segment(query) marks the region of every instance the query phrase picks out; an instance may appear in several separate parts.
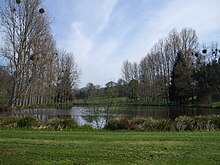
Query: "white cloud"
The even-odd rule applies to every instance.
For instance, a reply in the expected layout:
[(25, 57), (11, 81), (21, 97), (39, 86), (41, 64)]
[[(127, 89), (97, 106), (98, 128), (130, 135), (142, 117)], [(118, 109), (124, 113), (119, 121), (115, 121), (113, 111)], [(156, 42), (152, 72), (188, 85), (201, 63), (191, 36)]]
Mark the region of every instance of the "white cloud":
[(100, 17), (100, 24), (98, 29), (97, 30), (95, 34), (97, 35), (99, 33), (108, 25), (108, 22), (110, 18), (115, 6), (116, 6), (117, 2), (116, 0), (110, 0), (112, 1), (106, 0), (108, 1), (104, 1), (100, 8), (97, 10), (100, 11), (95, 14), (99, 17)]
[(80, 12), (79, 14), (80, 20), (77, 19), (71, 23), (71, 30), (67, 39), (68, 40), (63, 40), (61, 45), (65, 45), (65, 47), (68, 51), (72, 51), (75, 55), (77, 60), (82, 71), (82, 76), (81, 74), (82, 79), (81, 81), (82, 85), (86, 85), (86, 83), (94, 81), (94, 83), (101, 83), (96, 79), (101, 77), (106, 76), (102, 74), (105, 69), (105, 64), (109, 57), (116, 47), (117, 43), (113, 40), (107, 40), (103, 43), (99, 43), (97, 38), (98, 34), (102, 32), (103, 29), (108, 25), (110, 17), (116, 3), (116, 0), (111, 1), (104, 1), (97, 6), (91, 5), (91, 3), (86, 3), (86, 6), (79, 4), (75, 9)]
[(71, 24), (71, 32), (69, 38), (69, 40), (67, 42), (67, 48), (72, 51), (78, 56), (80, 60), (87, 60), (89, 55), (89, 51), (91, 50), (92, 46), (92, 41), (84, 34), (83, 29), (84, 24), (79, 22), (74, 22), (76, 23)]
[[(150, 14), (151, 18), (146, 21), (142, 21), (138, 30), (135, 35), (132, 39), (129, 46), (127, 46), (128, 50), (125, 53), (129, 60), (135, 60), (139, 61), (141, 57), (142, 57), (152, 48), (153, 44), (157, 42), (161, 38), (166, 37), (171, 30), (176, 27), (180, 31), (181, 29), (186, 27), (188, 28), (192, 28), (196, 30), (199, 37), (200, 41), (204, 42), (205, 41), (209, 42), (209, 41), (218, 39), (220, 42), (220, 33), (215, 33), (213, 37), (213, 33), (220, 29), (220, 25), (219, 21), (217, 21), (220, 15), (220, 10), (218, 9), (220, 5), (220, 1), (216, 0), (200, 0), (199, 2), (196, 0), (187, 1), (177, 0), (169, 1), (164, 5), (160, 7), (159, 10), (154, 11)], [(145, 17), (149, 18), (147, 11)]]
[(202, 40), (204, 36), (207, 36), (212, 32), (220, 28), (220, 23), (217, 21), (219, 17), (220, 13), (219, 7), (220, 5), (220, 1), (216, 0), (202, 0), (198, 1), (196, 0), (186, 1), (178, 0), (174, 0), (169, 3), (163, 9), (156, 13), (155, 17), (152, 21), (154, 27), (152, 28), (157, 29), (158, 29), (158, 32), (165, 36), (172, 28), (178, 28), (176, 29), (180, 30), (183, 28), (188, 27), (192, 28), (196, 30), (199, 36)]
[(71, 2), (68, 8), (68, 16), (72, 11), (72, 17), (71, 22), (68, 22), (69, 29), (68, 36), (57, 43), (69, 51), (73, 51), (75, 55), (83, 74), (82, 75), (81, 85), (86, 85), (86, 83), (91, 82), (103, 85), (108, 81), (112, 80), (117, 81), (120, 75), (121, 67), (123, 61), (126, 60), (139, 62), (141, 58), (147, 54), (147, 53), (158, 40), (167, 36), (170, 31), (175, 28), (179, 31), (183, 28), (187, 27), (195, 29), (199, 37), (201, 42), (215, 40), (220, 41), (220, 22), (218, 21), (220, 14), (219, 8), (220, 4), (220, 0), (188, 0), (150, 1), (138, 1), (134, 3), (132, 0), (128, 1), (106, 0), (95, 0), (91, 1), (85, 0)]

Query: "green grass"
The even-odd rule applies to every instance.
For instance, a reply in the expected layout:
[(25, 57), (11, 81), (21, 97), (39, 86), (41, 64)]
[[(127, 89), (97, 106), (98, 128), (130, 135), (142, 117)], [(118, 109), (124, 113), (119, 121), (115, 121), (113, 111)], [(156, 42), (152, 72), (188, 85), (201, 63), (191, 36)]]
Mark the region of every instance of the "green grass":
[(19, 129), (21, 130), (0, 130), (0, 164), (82, 164), (116, 164), (120, 165), (127, 164), (203, 164), (220, 164), (220, 131), (214, 132), (133, 132), (129, 131), (115, 132), (99, 130), (95, 131), (91, 130), (85, 131), (81, 130), (69, 131), (29, 131)]
[(125, 97), (116, 97), (112, 98), (106, 97), (92, 97), (94, 98), (90, 98), (86, 100), (80, 99), (75, 100), (74, 99), (73, 104), (79, 105), (88, 104), (104, 104), (108, 102), (123, 103), (124, 103), (124, 104), (128, 102), (128, 99)]
[(220, 107), (220, 101), (215, 101), (217, 102), (212, 102), (212, 105), (211, 103), (212, 107)]
[(166, 106), (170, 105), (164, 100), (158, 101), (145, 102), (140, 100), (136, 101), (130, 99), (125, 97), (116, 97), (112, 98), (106, 97), (94, 97), (87, 100), (79, 99), (73, 101), (73, 104), (76, 105), (82, 105), (91, 104), (89, 105), (104, 104), (114, 102), (116, 104), (130, 106), (135, 106), (133, 105), (140, 106), (150, 106), (154, 105), (161, 106)]
[(208, 104), (206, 102), (206, 104), (196, 101), (197, 97), (195, 95), (194, 99), (194, 103), (192, 103), (192, 98), (191, 98), (187, 101), (183, 103), (173, 102), (168, 102), (164, 99), (165, 100), (149, 101), (140, 101), (142, 100), (135, 101), (125, 97), (117, 97), (113, 98), (105, 97), (93, 97), (85, 101), (86, 100), (80, 99), (74, 100), (73, 103), (75, 105), (98, 104), (105, 104), (106, 102), (113, 101), (116, 103), (122, 104), (128, 106), (135, 106), (133, 105), (140, 106), (181, 106), (198, 107), (215, 108), (219, 108), (220, 106), (220, 101), (214, 101)]
[(9, 96), (8, 96), (4, 94), (0, 94), (0, 101), (4, 101), (9, 99)]

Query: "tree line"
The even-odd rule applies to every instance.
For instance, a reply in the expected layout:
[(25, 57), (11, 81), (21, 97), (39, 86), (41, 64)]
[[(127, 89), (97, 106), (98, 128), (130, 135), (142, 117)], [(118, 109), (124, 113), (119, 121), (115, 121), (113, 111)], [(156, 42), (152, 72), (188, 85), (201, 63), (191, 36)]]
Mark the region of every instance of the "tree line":
[(195, 30), (188, 28), (184, 28), (179, 32), (174, 29), (164, 38), (159, 40), (146, 55), (138, 62), (123, 61), (121, 72), (122, 76), (116, 83), (112, 81), (107, 83), (105, 88), (90, 83), (84, 88), (73, 91), (79, 77), (79, 70), (76, 62), (74, 58), (73, 53), (58, 49), (52, 34), (50, 25), (51, 25), (50, 19), (42, 5), (41, 0), (5, 0), (5, 6), (0, 8), (0, 17), (1, 29), (4, 35), (1, 45), (1, 55), (7, 66), (0, 66), (0, 96), (1, 100), (5, 99), (10, 107), (23, 107), (35, 105), (67, 103), (74, 98), (105, 97), (125, 97), (135, 102), (155, 103), (184, 102), (190, 100), (192, 101), (197, 100), (201, 102), (210, 102), (213, 100), (220, 100), (219, 92), (220, 84), (220, 51), (216, 42), (209, 45), (199, 45), (198, 37)]
[(73, 54), (57, 48), (52, 34), (50, 25), (51, 25), (50, 19), (42, 5), (41, 0), (5, 0), (5, 6), (0, 9), (1, 28), (4, 36), (3, 41), (1, 44), (1, 54), (0, 54), (7, 66), (0, 68), (1, 78), (0, 95), (7, 97), (7, 102), (10, 107), (39, 105), (44, 104), (65, 103), (73, 99), (73, 87), (76, 83), (79, 77), (79, 70)]
[(101, 88), (90, 83), (88, 86), (80, 90), (77, 94), (77, 98), (87, 97), (93, 90), (93, 95), (100, 96), (105, 96), (105, 91), (110, 88), (114, 91), (115, 97), (125, 97), (136, 102), (151, 103), (168, 103), (173, 102), (182, 103), (191, 100), (193, 103), (195, 100), (204, 103), (209, 103), (214, 100), (220, 100), (220, 51), (216, 42), (209, 45), (200, 45), (196, 31), (190, 28), (184, 28), (179, 32), (174, 29), (168, 34), (168, 36), (158, 41), (147, 54), (146, 56), (141, 59), (139, 63), (135, 62), (124, 61), (122, 65), (121, 72), (122, 77), (116, 82), (111, 82), (107, 83), (105, 88)]

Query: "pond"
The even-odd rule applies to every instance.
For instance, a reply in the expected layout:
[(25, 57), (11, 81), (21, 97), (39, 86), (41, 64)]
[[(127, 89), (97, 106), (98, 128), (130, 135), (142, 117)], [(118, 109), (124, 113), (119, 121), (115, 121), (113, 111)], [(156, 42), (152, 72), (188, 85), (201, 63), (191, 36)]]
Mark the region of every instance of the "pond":
[[(219, 114), (220, 116), (220, 108), (200, 108), (190, 107), (164, 106), (123, 106), (125, 107), (121, 107), (117, 108), (120, 110), (120, 115), (126, 117), (130, 118), (137, 117), (141, 117), (146, 116), (151, 117), (155, 119), (169, 119), (174, 120), (176, 117), (185, 115), (189, 116), (206, 115), (215, 114)], [(94, 122), (92, 117), (94, 117), (92, 113), (89, 113), (88, 108), (86, 107), (75, 106), (70, 109), (27, 109), (14, 111), (13, 110), (12, 115), (21, 116), (25, 116), (29, 115), (37, 117), (39, 120), (44, 121), (49, 121), (53, 118), (57, 117), (58, 118), (71, 118), (75, 119), (78, 123), (79, 125), (83, 125), (88, 124), (93, 126), (96, 127), (96, 123)], [(101, 114), (98, 123), (104, 124), (104, 118), (105, 114)]]

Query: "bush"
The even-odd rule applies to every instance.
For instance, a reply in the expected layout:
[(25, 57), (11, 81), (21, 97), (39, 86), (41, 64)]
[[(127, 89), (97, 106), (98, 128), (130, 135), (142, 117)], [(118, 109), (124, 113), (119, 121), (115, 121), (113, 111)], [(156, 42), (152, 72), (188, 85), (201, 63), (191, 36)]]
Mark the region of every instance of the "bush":
[(192, 117), (188, 116), (180, 116), (176, 118), (175, 121), (175, 126), (178, 131), (190, 130), (194, 130), (195, 121)]
[(220, 129), (220, 115), (212, 115), (211, 114), (210, 119), (215, 126), (216, 129)]
[(55, 130), (71, 129), (77, 127), (77, 122), (75, 120), (71, 119), (56, 119), (52, 120), (52, 121), (48, 123), (49, 128)]
[(159, 131), (187, 131), (202, 130), (206, 130), (211, 131), (220, 128), (220, 116), (216, 115), (211, 115), (213, 116), (197, 116), (193, 117), (189, 116), (180, 116), (178, 117), (173, 121), (169, 119), (165, 119), (155, 120), (153, 118), (149, 117), (136, 117), (130, 120), (129, 120), (125, 118), (118, 120), (114, 120), (108, 123), (105, 127), (105, 129), (116, 130), (127, 129), (134, 130), (138, 130)]
[(142, 125), (147, 121), (149, 121), (154, 120), (150, 117), (145, 118), (147, 117), (134, 117), (136, 118), (131, 119), (131, 125)]
[(169, 119), (165, 119), (155, 120), (151, 117), (146, 117), (144, 118), (135, 118), (130, 121), (132, 126), (132, 129), (137, 130), (141, 130), (158, 131), (174, 131), (175, 129), (173, 122)]
[(195, 119), (195, 130), (214, 130), (215, 125), (214, 124), (212, 118), (211, 120), (211, 116), (196, 116)]
[(10, 109), (7, 103), (1, 102), (0, 103), (0, 112), (4, 111), (8, 111)]
[(125, 118), (120, 118), (122, 119), (113, 120), (108, 123), (107, 124), (104, 128), (104, 129), (115, 130), (130, 129), (130, 125), (129, 120)]
[(220, 117), (216, 115), (212, 115), (214, 116), (194, 116), (196, 117), (183, 116), (177, 117), (175, 120), (175, 125), (177, 130), (180, 131), (191, 130), (189, 131), (200, 130), (206, 130), (210, 131), (220, 127)]
[(17, 127), (22, 128), (29, 128), (39, 126), (39, 123), (35, 118), (28, 116), (23, 118), (19, 120), (18, 119), (17, 126)]
[(172, 121), (169, 119), (162, 119), (160, 120), (156, 120), (153, 125), (152, 130), (159, 131), (174, 131), (176, 130), (174, 125), (173, 121)]
[(0, 116), (0, 127), (13, 128), (17, 127), (17, 123), (20, 119), (20, 118), (12, 116)]
[[(174, 121), (167, 119), (154, 120), (153, 118), (149, 117), (136, 117), (132, 119), (123, 118), (119, 118), (112, 120), (108, 122), (104, 129), (113, 130), (131, 130), (162, 131), (183, 131), (206, 130), (211, 131), (216, 129), (220, 129), (220, 115), (211, 115), (209, 116), (197, 116), (193, 117), (187, 116), (181, 116), (177, 117)], [(29, 128), (34, 127), (38, 129), (60, 130), (67, 129), (65, 130), (72, 129), (77, 127), (83, 130), (88, 130), (93, 129), (91, 126), (87, 125), (79, 127), (78, 126), (76, 121), (72, 119), (55, 119), (45, 125), (44, 123), (41, 123), (34, 118), (29, 116), (23, 118), (19, 117), (2, 115), (0, 118), (0, 128)]]
[(155, 121), (152, 117), (148, 117), (144, 119), (144, 123), (142, 124), (140, 124), (136, 127), (139, 129), (143, 129), (151, 131), (154, 130), (155, 122)]
[(157, 131), (174, 131), (175, 129), (175, 127), (172, 121), (170, 120), (163, 119), (161, 120), (154, 120), (153, 118), (149, 117), (135, 117), (134, 119), (128, 120), (124, 118), (119, 120), (114, 120), (107, 124), (105, 128), (105, 129), (116, 130), (125, 129), (136, 130), (140, 130)]
[(77, 126), (77, 122), (75, 120), (71, 119), (66, 119), (62, 120), (63, 127), (64, 129), (71, 128), (75, 128)]

